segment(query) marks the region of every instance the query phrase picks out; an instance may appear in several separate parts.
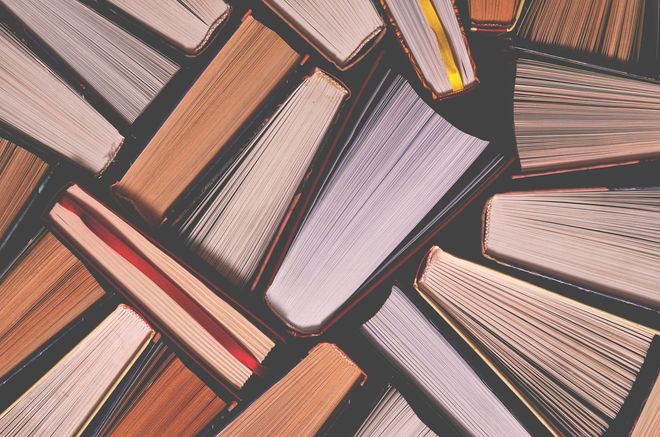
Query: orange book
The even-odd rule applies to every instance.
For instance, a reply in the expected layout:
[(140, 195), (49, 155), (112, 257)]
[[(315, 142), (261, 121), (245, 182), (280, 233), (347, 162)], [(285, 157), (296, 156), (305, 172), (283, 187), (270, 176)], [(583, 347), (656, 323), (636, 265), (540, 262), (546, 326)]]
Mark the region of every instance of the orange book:
[(301, 61), (302, 57), (292, 49), (273, 31), (247, 15), (239, 28), (207, 67), (173, 111), (122, 179), (113, 186), (115, 193), (130, 204), (149, 224), (158, 225), (176, 201), (195, 181), (198, 177), (227, 147), (230, 142), (247, 123), (266, 100)]

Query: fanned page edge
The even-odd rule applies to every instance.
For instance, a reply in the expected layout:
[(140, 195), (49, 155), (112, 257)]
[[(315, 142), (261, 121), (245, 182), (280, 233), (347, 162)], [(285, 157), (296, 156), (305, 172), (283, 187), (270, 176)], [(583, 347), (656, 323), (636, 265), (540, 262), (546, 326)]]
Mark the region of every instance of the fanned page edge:
[(268, 8), (291, 28), (309, 45), (326, 60), (336, 67), (340, 71), (347, 71), (367, 56), (378, 44), (383, 38), (386, 33), (387, 26), (384, 22), (363, 40), (345, 62), (341, 62), (341, 60), (336, 59), (326, 52), (319, 44), (315, 43), (312, 39), (294, 20), (287, 16), (270, 0), (263, 0), (263, 2)]
[(225, 2), (227, 4), (227, 8), (224, 13), (219, 16), (209, 27), (203, 39), (191, 50), (187, 49), (183, 46), (176, 45), (185, 53), (186, 57), (195, 57), (201, 53), (205, 49), (207, 45), (213, 37), (215, 33), (226, 21), (232, 12), (233, 6)]
[[(387, 0), (379, 0), (382, 8), (385, 12), (386, 16), (395, 36), (409, 60), (415, 73), (422, 85), (430, 94), (433, 100), (442, 100), (458, 96), (470, 91), (478, 86), (480, 81), (475, 63), (460, 16), (455, 0), (451, 0), (456, 18), (460, 27), (462, 39), (466, 47), (474, 74), (474, 81), (466, 85), (461, 89), (457, 91), (449, 91), (440, 93), (434, 89), (421, 70), (415, 58), (406, 41), (405, 37), (401, 31), (394, 17), (386, 3)], [(408, 0), (412, 2), (418, 0)]]
[(413, 283), (413, 287), (417, 293), (460, 337), (497, 376), (519, 399), (546, 428), (554, 437), (561, 437), (561, 435), (535, 406), (533, 406), (524, 394), (516, 387), (512, 383), (508, 378), (467, 334), (457, 322), (442, 308), (429, 297), (426, 294), (423, 290), (424, 284), (424, 273), (426, 266), (436, 258), (440, 256), (443, 251), (437, 246), (433, 246), (428, 252), (421, 262), (416, 276)]
[(145, 326), (150, 332), (145, 340), (129, 362), (127, 362), (124, 368), (113, 383), (109, 387), (104, 396), (95, 407), (79, 430), (77, 435), (81, 435), (85, 429), (91, 422), (122, 381), (126, 375), (132, 368), (156, 335), (155, 331), (147, 321), (136, 311), (130, 306), (124, 304), (120, 304), (103, 319), (85, 336), (70, 350), (65, 354), (44, 374), (36, 381), (20, 396), (0, 414), (1, 418), (13, 407), (29, 394), (42, 381), (57, 370), (64, 359), (82, 347), (82, 343), (91, 335), (115, 312), (121, 309), (132, 312), (135, 316), (139, 318)]

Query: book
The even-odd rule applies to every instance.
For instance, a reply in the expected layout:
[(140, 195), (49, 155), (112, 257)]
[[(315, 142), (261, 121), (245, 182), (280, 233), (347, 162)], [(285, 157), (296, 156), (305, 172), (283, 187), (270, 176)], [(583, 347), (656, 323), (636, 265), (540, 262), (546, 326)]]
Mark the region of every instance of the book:
[(128, 123), (133, 123), (178, 70), (179, 66), (140, 40), (77, 0), (2, 0), (3, 5), (12, 13), (69, 67)]
[(433, 437), (437, 435), (417, 416), (411, 406), (401, 394), (393, 387), (389, 386), (386, 390), (356, 433), (354, 437), (374, 437), (378, 436), (385, 437), (407, 436), (428, 437)]
[(361, 327), (360, 331), (383, 357), (408, 380), (418, 387), (438, 411), (448, 418), (460, 435), (480, 435), (484, 436), (497, 435), (516, 436), (529, 435), (523, 426), (513, 414), (463, 358), (445, 337), (406, 296), (399, 287), (393, 285), (390, 295), (378, 312)]
[[(562, 435), (586, 435), (599, 436), (609, 431), (618, 436), (627, 432), (616, 424), (619, 414), (624, 421), (637, 415), (640, 410), (631, 407), (635, 390), (650, 391), (648, 381), (639, 381), (649, 358), (657, 355), (658, 349), (653, 346), (657, 332), (642, 326), (483, 266), (454, 256), (434, 247), (429, 253), (415, 286), (426, 300), (490, 362), (493, 368), (544, 421), (552, 432)], [(657, 375), (658, 365), (656, 358), (651, 370)]]
[[(455, 183), (484, 155), (488, 143), (458, 130), (427, 106), (402, 77), (390, 71), (378, 78), (377, 86), (345, 142), (338, 161), (334, 164), (291, 242), (266, 291), (266, 303), (294, 332), (304, 335), (318, 335), (359, 295), (358, 291), (384, 263), (389, 263), (389, 254), (399, 255), (411, 248), (407, 243), (421, 240), (431, 228), (436, 228), (449, 209), (444, 207), (464, 199), (466, 192), (447, 194)], [(477, 176), (463, 186), (469, 193), (484, 180)], [(417, 228), (418, 224), (425, 218), (427, 227)], [(482, 169), (477, 171), (482, 177), (491, 173)], [(440, 203), (441, 209), (432, 210)]]
[(0, 379), (4, 379), (9, 373), (32, 355), (102, 298), (105, 294), (100, 285), (80, 261), (50, 233), (44, 231), (28, 248), (25, 252), (0, 279), (0, 347), (3, 352), (0, 362)]
[(93, 433), (94, 436), (153, 435), (197, 435), (219, 414), (227, 408), (227, 403), (220, 398), (191, 371), (182, 362), (162, 341), (157, 341), (155, 349), (136, 375), (103, 422)]
[(292, 49), (274, 32), (248, 15), (238, 29), (202, 73), (120, 181), (113, 186), (116, 194), (127, 202), (151, 225), (159, 224), (177, 199), (184, 193), (200, 174), (227, 146), (230, 141), (246, 124), (264, 102), (301, 61), (302, 57)]
[(631, 437), (636, 437), (651, 436), (660, 432), (660, 415), (657, 414), (660, 408), (660, 381), (656, 375), (656, 379), (650, 394), (646, 400), (641, 413), (635, 422), (635, 424), (630, 434)]
[(471, 24), (471, 30), (477, 32), (509, 32), (513, 30), (522, 12), (526, 0), (468, 0), (469, 13)]
[(341, 70), (346, 70), (357, 62), (373, 47), (377, 44), (385, 32), (385, 24), (370, 0), (263, 0), (263, 2), (311, 45), (323, 56)]
[(600, 189), (538, 191), (498, 194), (492, 197), (485, 206), (482, 247), (485, 255), (496, 260), (525, 268), (561, 280), (608, 294), (624, 300), (644, 305), (656, 311), (660, 308), (660, 292), (657, 286), (660, 281), (660, 239), (655, 225), (660, 217), (660, 190), (656, 188), (614, 190)]
[(0, 28), (0, 51), (3, 60), (3, 73), (0, 77), (0, 87), (4, 90), (0, 95), (0, 121), (11, 133), (25, 138), (47, 153), (67, 159), (95, 175), (99, 175), (110, 165), (124, 140), (123, 136), (82, 97), (69, 86), (36, 56), (26, 45), (17, 38), (3, 24)]
[(617, 164), (660, 157), (660, 119), (657, 115), (660, 110), (660, 82), (645, 80), (628, 75), (587, 67), (583, 65), (539, 59), (521, 57), (516, 60), (516, 70), (514, 94), (514, 130), (522, 174), (532, 174), (583, 169), (598, 165)]
[(430, 92), (433, 99), (439, 99), (469, 90), (478, 84), (476, 69), (462, 25), (459, 21), (453, 0), (380, 0), (387, 14), (395, 35), (402, 46), (423, 86)]
[(233, 283), (243, 288), (247, 287), (254, 278), (294, 199), (317, 157), (323, 151), (324, 139), (337, 117), (339, 110), (350, 92), (332, 77), (317, 69), (303, 80), (234, 159), (221, 177), (214, 182), (178, 228), (179, 236), (188, 247)]
[(0, 200), (0, 241), (4, 239), (12, 226), (45, 178), (49, 170), (48, 164), (34, 154), (25, 149), (20, 147), (6, 139), (0, 137)]
[(138, 2), (127, 0), (106, 0), (113, 6), (136, 20), (188, 55), (195, 55), (202, 51), (209, 41), (214, 33), (228, 18), (231, 8), (224, 0), (145, 0)]
[(121, 305), (22, 396), (0, 415), (0, 432), (5, 435), (36, 435), (40, 434), (61, 435), (72, 435), (82, 432), (116, 387), (118, 383), (146, 348), (154, 336), (154, 332), (137, 313), (128, 307)]
[[(578, 2), (567, 0), (530, 0), (516, 33), (521, 39), (541, 48), (553, 51), (560, 51), (574, 57), (586, 58), (590, 57), (620, 63), (636, 64), (640, 62), (645, 30), (645, 13), (652, 13), (644, 0), (589, 0)], [(650, 38), (655, 37), (651, 33)]]
[(305, 358), (228, 424), (218, 435), (224, 437), (250, 435), (291, 436), (318, 436), (340, 407), (346, 403), (351, 392), (365, 381), (366, 376), (360, 368), (335, 345), (328, 343), (320, 343), (310, 350)]
[(189, 354), (191, 359), (238, 398), (238, 392), (254, 374), (260, 375), (263, 371), (262, 362), (275, 346), (275, 341), (238, 309), (223, 296), (219, 295), (195, 275), (117, 215), (74, 184), (62, 194), (48, 214), (48, 225), (101, 275), (114, 285), (124, 298), (141, 311), (158, 330)]

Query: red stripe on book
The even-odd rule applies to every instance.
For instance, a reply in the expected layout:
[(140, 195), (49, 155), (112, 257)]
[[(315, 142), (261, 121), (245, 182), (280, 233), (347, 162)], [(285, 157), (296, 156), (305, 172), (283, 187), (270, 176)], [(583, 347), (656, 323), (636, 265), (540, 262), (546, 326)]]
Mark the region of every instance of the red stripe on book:
[(94, 234), (163, 290), (171, 298), (198, 322), (205, 330), (237, 359), (257, 375), (262, 375), (264, 370), (261, 364), (248, 349), (243, 346), (230, 332), (201, 305), (191, 297), (151, 262), (143, 257), (128, 241), (124, 241), (112, 231), (112, 226), (102, 217), (96, 217), (93, 212), (89, 211), (66, 191), (58, 202), (61, 206), (76, 214)]

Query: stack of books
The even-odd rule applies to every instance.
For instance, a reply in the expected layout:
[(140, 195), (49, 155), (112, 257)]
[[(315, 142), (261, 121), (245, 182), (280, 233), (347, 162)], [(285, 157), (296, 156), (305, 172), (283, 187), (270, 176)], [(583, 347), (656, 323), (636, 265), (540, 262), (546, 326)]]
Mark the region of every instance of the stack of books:
[(0, 54), (0, 303), (0, 435), (405, 436), (660, 435), (660, 6), (656, 0), (143, 0), (1, 0)]

